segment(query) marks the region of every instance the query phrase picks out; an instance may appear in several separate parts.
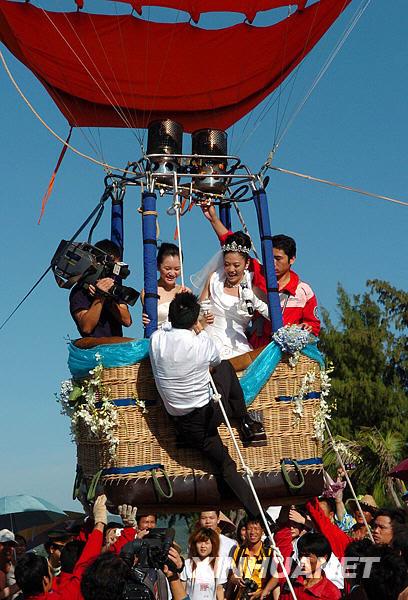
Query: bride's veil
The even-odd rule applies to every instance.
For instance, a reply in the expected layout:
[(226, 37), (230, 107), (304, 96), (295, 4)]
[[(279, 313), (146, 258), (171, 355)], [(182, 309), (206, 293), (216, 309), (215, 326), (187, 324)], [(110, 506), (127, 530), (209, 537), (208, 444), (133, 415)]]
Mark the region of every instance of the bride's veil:
[(200, 295), (211, 273), (223, 267), (224, 263), (224, 254), (221, 248), (217, 253), (213, 255), (211, 259), (197, 272), (190, 276), (190, 281), (193, 287), (197, 290)]

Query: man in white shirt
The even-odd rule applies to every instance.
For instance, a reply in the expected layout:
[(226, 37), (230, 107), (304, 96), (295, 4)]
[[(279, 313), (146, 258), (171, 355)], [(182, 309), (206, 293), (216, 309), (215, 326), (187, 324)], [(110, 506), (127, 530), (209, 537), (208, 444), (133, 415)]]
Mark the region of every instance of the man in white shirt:
[(219, 533), (219, 538), (220, 544), (218, 556), (223, 558), (230, 557), (231, 559), (238, 544), (236, 540), (229, 538), (221, 533), (219, 529), (220, 517), (220, 510), (216, 509), (212, 510), (206, 510), (200, 512), (198, 522), (201, 527), (212, 529)]
[(213, 403), (209, 377), (209, 367), (213, 367), (212, 375), (228, 416), (241, 419), (241, 430), (246, 440), (256, 439), (263, 431), (262, 425), (253, 421), (247, 411), (241, 389), (233, 367), (228, 361), (221, 361), (217, 348), (199, 323), (199, 303), (197, 297), (187, 291), (176, 295), (169, 308), (169, 320), (172, 325), (164, 323), (161, 329), (154, 332), (150, 339), (149, 353), (156, 385), (167, 411), (173, 418), (178, 435), (182, 440), (187, 440), (191, 446), (199, 449), (210, 458), (219, 469), (224, 480), (239, 499), (249, 514), (257, 515), (259, 511), (249, 486), (237, 471), (236, 465), (223, 444), (217, 430), (223, 419), (219, 406)]

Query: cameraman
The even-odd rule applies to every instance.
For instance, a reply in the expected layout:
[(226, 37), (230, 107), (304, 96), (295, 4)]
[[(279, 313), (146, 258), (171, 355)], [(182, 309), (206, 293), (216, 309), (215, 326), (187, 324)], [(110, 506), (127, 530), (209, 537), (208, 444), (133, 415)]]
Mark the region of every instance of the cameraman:
[[(122, 558), (108, 552), (98, 557), (87, 569), (83, 576), (81, 584), (81, 592), (84, 600), (122, 600), (129, 595), (126, 592), (126, 587), (131, 578), (131, 568)], [(169, 583), (172, 595), (172, 600), (189, 600), (177, 572), (170, 571), (169, 567), (165, 564), (163, 568)], [(175, 548), (171, 547), (168, 553), (168, 557), (178, 569), (182, 568), (183, 562)], [(167, 599), (167, 593), (158, 595), (158, 600), (165, 600), (164, 595)], [(132, 594), (135, 599), (140, 595), (137, 590)], [(145, 598), (148, 596), (143, 594), (141, 597)]]
[[(251, 598), (253, 600), (260, 597), (269, 577), (268, 572), (269, 563), (272, 552), (270, 548), (266, 548), (261, 540), (264, 533), (262, 523), (256, 518), (248, 518), (246, 526), (246, 540), (244, 544), (236, 549), (234, 553), (232, 567), (234, 572), (231, 576), (229, 589), (227, 594), (227, 598), (231, 598), (233, 594), (234, 600)], [(236, 589), (236, 593), (234, 596), (232, 590), (235, 585)]]
[[(70, 312), (82, 337), (104, 337), (123, 336), (122, 326), (130, 327), (132, 320), (126, 303), (115, 301), (106, 294), (115, 283), (113, 278), (107, 277), (97, 281), (95, 286), (90, 284), (88, 290), (82, 286), (81, 281), (73, 288), (70, 294)], [(95, 247), (112, 257), (116, 263), (121, 260), (121, 252), (119, 246), (110, 240), (105, 239), (96, 243)]]

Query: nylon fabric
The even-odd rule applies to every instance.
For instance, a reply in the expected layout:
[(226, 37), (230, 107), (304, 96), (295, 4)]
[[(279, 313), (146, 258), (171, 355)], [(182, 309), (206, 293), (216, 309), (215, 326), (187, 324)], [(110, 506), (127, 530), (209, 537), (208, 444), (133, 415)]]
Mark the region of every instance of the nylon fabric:
[[(63, 13), (42, 11), (29, 3), (0, 0), (0, 39), (14, 55), (34, 73), (47, 90), (71, 126), (90, 127), (146, 127), (152, 119), (171, 118), (183, 125), (185, 132), (207, 127), (226, 129), (247, 114), (276, 88), (302, 60), (352, 0), (321, 0), (269, 27), (254, 27), (245, 23), (218, 30), (205, 30), (187, 23), (159, 23), (145, 21), (134, 16), (91, 15), (83, 12)], [(160, 72), (160, 86), (156, 83)]]
[(254, 192), (254, 200), (256, 209), (261, 240), (262, 257), (263, 261), (265, 276), (268, 304), (271, 325), (273, 333), (283, 326), (283, 320), (277, 281), (274, 264), (273, 246), (271, 234), (271, 230), (267, 197), (263, 188)]
[(123, 202), (119, 203), (113, 203), (111, 211), (111, 240), (117, 244), (122, 250), (123, 246)]
[[(307, 0), (298, 0), (298, 2), (290, 2), (290, 0), (190, 0), (120, 0), (128, 3), (140, 16), (142, 13), (142, 8), (146, 6), (159, 6), (173, 9), (188, 12), (196, 24), (199, 21), (200, 15), (207, 12), (221, 12), (225, 11), (234, 12), (245, 14), (247, 19), (251, 22), (254, 18), (257, 12), (284, 6), (295, 5), (301, 10), (305, 7)], [(75, 0), (77, 2), (83, 4), (83, 0)]]
[(146, 243), (146, 241), (155, 240), (157, 216), (156, 207), (156, 198), (155, 194), (148, 192), (143, 192), (143, 219), (142, 223), (143, 235), (144, 287), (145, 294), (144, 303), (144, 311), (148, 316), (150, 321), (145, 327), (145, 337), (149, 338), (153, 332), (157, 330), (158, 322), (158, 300), (157, 295), (158, 291), (157, 282), (157, 247), (155, 243)]
[[(96, 354), (100, 355), (102, 364), (106, 367), (117, 367), (135, 364), (148, 357), (149, 342), (148, 338), (119, 344), (102, 345), (89, 349), (79, 349), (71, 342), (69, 350), (68, 366), (73, 377), (84, 377), (88, 375), (90, 370), (97, 366)], [(282, 357), (282, 353), (279, 347), (275, 342), (271, 342), (246, 370), (240, 380), (241, 385), (244, 395), (246, 405), (251, 404), (276, 367)], [(323, 367), (324, 363), (322, 356), (316, 346), (309, 344), (302, 349), (302, 353), (316, 361)]]
[[(256, 358), (246, 370), (240, 380), (241, 387), (244, 394), (245, 402), (247, 406), (252, 403), (256, 396), (265, 384), (274, 371), (282, 356), (282, 352), (280, 348), (275, 342), (271, 342)], [(324, 363), (322, 356), (315, 345), (308, 344), (300, 351), (305, 355), (315, 360), (323, 367)]]
[(98, 363), (96, 356), (98, 353), (101, 357), (101, 361), (104, 367), (117, 367), (135, 364), (148, 357), (149, 339), (144, 339), (140, 340), (136, 340), (119, 344), (109, 344), (97, 346), (91, 349), (82, 349), (78, 348), (71, 342), (69, 349), (68, 366), (73, 377), (84, 377), (88, 375), (90, 370), (96, 367)]

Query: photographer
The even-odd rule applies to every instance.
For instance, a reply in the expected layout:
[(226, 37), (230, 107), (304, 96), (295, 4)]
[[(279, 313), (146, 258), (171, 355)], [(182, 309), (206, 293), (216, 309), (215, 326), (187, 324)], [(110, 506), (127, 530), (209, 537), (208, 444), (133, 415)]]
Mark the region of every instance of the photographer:
[[(70, 312), (77, 325), (78, 330), (82, 337), (110, 337), (123, 335), (122, 326), (130, 327), (132, 320), (126, 303), (117, 301), (106, 295), (115, 283), (114, 279), (108, 276), (98, 280), (95, 285), (89, 285), (88, 290), (79, 282), (72, 290), (70, 294)], [(120, 248), (112, 241), (106, 239), (96, 243), (95, 247), (112, 257), (115, 262), (119, 262), (121, 258)]]
[[(227, 598), (234, 598), (234, 600), (254, 600), (260, 597), (269, 577), (268, 572), (268, 568), (271, 555), (271, 548), (265, 548), (262, 541), (262, 537), (264, 533), (261, 522), (257, 519), (249, 518), (246, 525), (246, 540), (244, 544), (235, 550), (232, 566), (233, 572), (227, 592)], [(235, 585), (235, 592), (232, 590)]]

